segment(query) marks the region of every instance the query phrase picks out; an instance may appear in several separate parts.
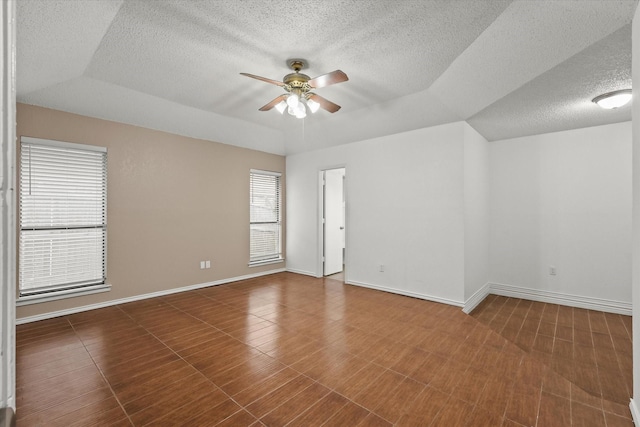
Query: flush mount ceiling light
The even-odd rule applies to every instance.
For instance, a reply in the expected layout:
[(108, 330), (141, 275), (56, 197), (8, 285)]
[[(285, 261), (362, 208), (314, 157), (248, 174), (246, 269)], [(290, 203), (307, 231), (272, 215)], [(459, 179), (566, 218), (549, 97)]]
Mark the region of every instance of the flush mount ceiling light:
[(625, 105), (631, 100), (632, 96), (632, 89), (624, 89), (609, 92), (596, 97), (591, 101), (597, 104), (601, 107), (607, 109), (615, 109), (621, 107)]
[(307, 62), (302, 59), (292, 59), (287, 61), (288, 65), (294, 72), (286, 75), (282, 82), (246, 73), (239, 73), (242, 75), (276, 85), (284, 89), (287, 93), (279, 96), (268, 103), (259, 109), (261, 111), (267, 111), (274, 108), (282, 115), (285, 110), (291, 115), (297, 118), (304, 118), (307, 114), (307, 110), (314, 114), (321, 108), (331, 113), (338, 111), (342, 107), (312, 92), (313, 89), (317, 89), (341, 82), (348, 81), (347, 75), (339, 69), (312, 79), (306, 75), (299, 72), (307, 66)]

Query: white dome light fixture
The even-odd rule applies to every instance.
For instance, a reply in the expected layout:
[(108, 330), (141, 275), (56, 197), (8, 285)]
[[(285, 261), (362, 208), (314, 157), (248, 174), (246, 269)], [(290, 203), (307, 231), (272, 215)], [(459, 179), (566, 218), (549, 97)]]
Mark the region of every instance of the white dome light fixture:
[(601, 107), (607, 109), (614, 109), (619, 108), (625, 105), (632, 100), (632, 89), (624, 89), (610, 92), (595, 97), (592, 101)]

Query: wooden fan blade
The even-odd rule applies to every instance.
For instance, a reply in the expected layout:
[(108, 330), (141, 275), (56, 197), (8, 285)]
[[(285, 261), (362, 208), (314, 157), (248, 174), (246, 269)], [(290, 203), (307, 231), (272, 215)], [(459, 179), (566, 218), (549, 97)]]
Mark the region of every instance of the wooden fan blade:
[(316, 94), (312, 94), (308, 98), (320, 104), (320, 107), (327, 111), (331, 113), (334, 113), (338, 111), (338, 110), (342, 107)]
[(259, 76), (247, 73), (240, 73), (241, 75), (249, 77), (255, 79), (259, 80), (276, 85), (281, 87), (284, 86), (284, 83), (279, 81), (274, 80)]
[(259, 111), (269, 111), (282, 101), (286, 99), (287, 95), (283, 94), (274, 99), (259, 109)]
[(314, 88), (320, 88), (324, 87), (349, 80), (346, 74), (340, 70), (335, 70), (335, 71), (316, 77), (308, 81), (308, 84)]

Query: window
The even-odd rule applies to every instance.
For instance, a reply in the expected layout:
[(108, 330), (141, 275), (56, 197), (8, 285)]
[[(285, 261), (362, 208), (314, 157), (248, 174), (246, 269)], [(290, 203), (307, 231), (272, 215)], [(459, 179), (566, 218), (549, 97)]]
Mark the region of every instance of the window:
[(19, 272), (20, 299), (25, 300), (69, 294), (105, 290), (106, 268), (106, 211), (107, 155), (106, 148), (23, 137), (21, 141), (20, 182), (19, 199), (20, 203)]
[(250, 260), (249, 265), (256, 265), (274, 262), (282, 261), (281, 238), (281, 173), (255, 170), (251, 170), (250, 175)]

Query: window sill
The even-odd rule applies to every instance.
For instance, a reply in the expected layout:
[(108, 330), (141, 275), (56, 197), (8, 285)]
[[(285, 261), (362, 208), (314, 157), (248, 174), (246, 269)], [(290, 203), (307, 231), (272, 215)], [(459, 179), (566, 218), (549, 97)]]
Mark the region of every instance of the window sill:
[(249, 262), (248, 265), (250, 267), (255, 267), (272, 264), (280, 263), (285, 261), (285, 259), (283, 258), (277, 258), (279, 259), (274, 259), (261, 261)]
[(16, 306), (21, 306), (47, 302), (57, 300), (81, 296), (111, 291), (111, 284), (100, 284), (77, 289), (72, 289), (50, 292), (45, 294), (24, 296), (18, 297), (16, 302)]

